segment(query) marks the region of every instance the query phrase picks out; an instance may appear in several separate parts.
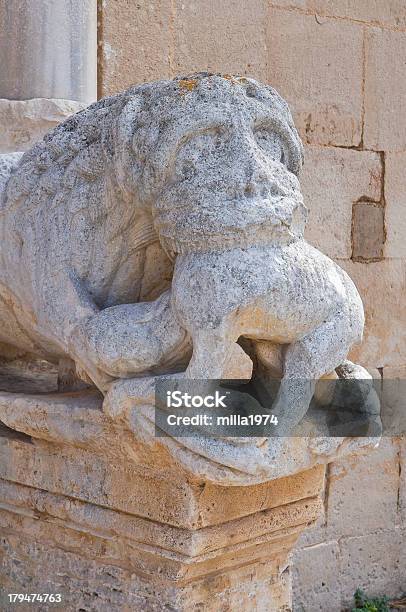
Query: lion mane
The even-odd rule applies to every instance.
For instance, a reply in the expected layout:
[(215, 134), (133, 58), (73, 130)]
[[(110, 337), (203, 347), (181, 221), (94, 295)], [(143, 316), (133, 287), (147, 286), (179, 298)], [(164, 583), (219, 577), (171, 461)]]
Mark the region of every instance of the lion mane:
[[(193, 95), (204, 103), (208, 88), (220, 88), (225, 96), (255, 98), (272, 109), (273, 128), (285, 145), (285, 164), (293, 174), (298, 174), (302, 163), (302, 147), (286, 103), (272, 88), (245, 77), (199, 73), (170, 80), (135, 86), (120, 94), (100, 100), (74, 115), (55, 128), (30, 150), (25, 153), (9, 179), (0, 210), (0, 225), (3, 240), (0, 249), (2, 273), (8, 270), (8, 278), (0, 279), (6, 286), (15, 285), (14, 278), (20, 276), (20, 300), (31, 300), (34, 282), (47, 274), (53, 274), (59, 258), (75, 270), (101, 306), (140, 299), (142, 277), (124, 291), (117, 289), (124, 270), (137, 260), (135, 267), (141, 276), (145, 263), (145, 251), (151, 244), (160, 245), (172, 258), (176, 255), (167, 246), (168, 236), (160, 236), (160, 212), (153, 210), (155, 196), (162, 189), (170, 160), (160, 158), (161, 151), (176, 145), (180, 138), (178, 128), (182, 121), (193, 121)], [(39, 253), (46, 243), (54, 259), (49, 261)], [(70, 249), (68, 236), (75, 236), (74, 248)], [(167, 268), (162, 289), (166, 288), (169, 273)], [(31, 285), (31, 292), (24, 294), (24, 290)], [(172, 243), (176, 245), (176, 236), (171, 236)], [(32, 270), (34, 257), (36, 270)]]

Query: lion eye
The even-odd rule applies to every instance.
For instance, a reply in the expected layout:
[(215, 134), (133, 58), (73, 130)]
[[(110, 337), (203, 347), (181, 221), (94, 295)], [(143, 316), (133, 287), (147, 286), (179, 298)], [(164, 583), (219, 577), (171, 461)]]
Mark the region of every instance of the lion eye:
[(267, 129), (259, 129), (255, 131), (254, 136), (257, 143), (261, 148), (266, 153), (270, 156), (277, 161), (283, 162), (284, 156), (282, 145), (279, 136), (273, 132)]

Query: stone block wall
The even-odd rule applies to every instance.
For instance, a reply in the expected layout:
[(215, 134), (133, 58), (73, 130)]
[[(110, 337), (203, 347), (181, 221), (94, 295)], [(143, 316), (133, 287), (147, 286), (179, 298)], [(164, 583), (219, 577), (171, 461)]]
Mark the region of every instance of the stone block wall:
[[(104, 0), (99, 7), (99, 95), (110, 94), (132, 83), (202, 70), (248, 74), (272, 84), (289, 101), (305, 146), (306, 161), (301, 180), (310, 215), (307, 236), (312, 243), (343, 266), (358, 285), (366, 310), (365, 339), (351, 357), (372, 369), (376, 376), (388, 378), (406, 376), (406, 195), (404, 185), (406, 170), (406, 5), (401, 0), (344, 2), (333, 0), (250, 0), (247, 4), (231, 0), (212, 1), (163, 0), (155, 3), (127, 2), (123, 0)], [(379, 450), (364, 458), (332, 464), (327, 473), (324, 518), (316, 529), (303, 537), (295, 557), (295, 598), (297, 610), (339, 610), (350, 603), (353, 592), (359, 585), (372, 593), (395, 595), (406, 589), (406, 565), (401, 544), (405, 537), (405, 440), (385, 438)]]
[[(305, 164), (301, 180), (310, 219), (307, 231), (308, 240), (342, 265), (354, 280), (363, 298), (366, 314), (366, 329), (363, 345), (355, 349), (352, 358), (367, 366), (378, 378), (406, 377), (406, 172), (406, 4), (401, 0), (376, 1), (306, 0), (253, 0), (243, 3), (237, 0), (162, 0), (152, 3), (105, 0), (99, 4), (99, 95), (107, 95), (134, 83), (202, 70), (252, 75), (271, 84), (289, 101), (305, 147)], [(406, 524), (406, 448), (404, 438), (385, 438), (378, 450), (366, 457), (332, 464), (327, 471), (324, 516), (316, 528), (303, 536), (294, 558), (294, 599), (297, 612), (338, 611), (349, 605), (355, 589), (360, 586), (372, 594), (400, 595), (406, 588), (405, 528)]]

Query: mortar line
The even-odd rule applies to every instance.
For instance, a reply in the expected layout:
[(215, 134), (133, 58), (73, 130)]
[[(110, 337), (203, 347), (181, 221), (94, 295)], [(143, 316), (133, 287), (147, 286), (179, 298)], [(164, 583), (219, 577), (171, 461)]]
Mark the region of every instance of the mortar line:
[(325, 490), (323, 502), (324, 510), (324, 525), (327, 529), (328, 515), (329, 502), (330, 488), (331, 465), (329, 462), (326, 467), (325, 478)]
[(349, 23), (360, 26), (365, 26), (373, 28), (377, 28), (388, 31), (406, 33), (406, 28), (401, 28), (381, 23), (377, 21), (367, 21), (350, 17), (342, 17), (344, 16), (326, 14), (319, 11), (313, 11), (309, 9), (305, 9), (298, 7), (288, 7), (275, 4), (270, 2), (268, 7), (291, 13), (297, 13), (316, 18), (316, 17)]
[(170, 42), (168, 52), (168, 64), (170, 76), (172, 79), (175, 75), (174, 65), (175, 43), (175, 27), (176, 11), (175, 0), (170, 0), (170, 9), (169, 24)]
[(397, 509), (398, 517), (401, 521), (400, 513), (401, 509), (401, 496), (402, 478), (401, 480), (402, 474), (402, 454), (400, 442), (400, 441), (399, 437), (397, 440), (398, 448), (397, 454), (398, 466), (398, 476), (397, 499)]
[(103, 58), (104, 60), (103, 51), (103, 13), (104, 15), (103, 6), (103, 0), (97, 0), (96, 16), (97, 22), (97, 64), (96, 68), (97, 88), (97, 98), (98, 100), (103, 97)]
[(362, 50), (362, 66), (361, 89), (361, 131), (360, 148), (363, 149), (364, 145), (365, 116), (365, 105), (366, 99), (365, 95), (366, 69), (366, 29), (367, 28), (363, 27)]

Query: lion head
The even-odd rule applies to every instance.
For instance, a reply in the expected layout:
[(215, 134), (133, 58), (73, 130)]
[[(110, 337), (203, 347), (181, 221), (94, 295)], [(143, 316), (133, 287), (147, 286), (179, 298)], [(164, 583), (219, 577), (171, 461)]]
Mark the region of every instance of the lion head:
[(131, 168), (131, 172), (121, 172), (124, 188), (129, 185), (129, 175), (143, 208), (151, 210), (155, 228), (164, 247), (171, 256), (187, 252), (273, 242), (303, 235), (306, 213), (297, 178), (303, 159), (302, 146), (286, 102), (270, 87), (244, 77), (199, 73), (193, 75), (136, 87), (126, 92), (132, 98), (119, 119), (120, 142), (127, 141), (128, 145), (121, 168)]

